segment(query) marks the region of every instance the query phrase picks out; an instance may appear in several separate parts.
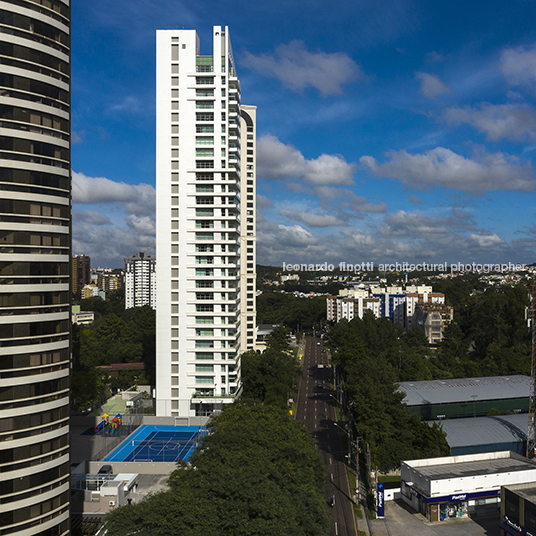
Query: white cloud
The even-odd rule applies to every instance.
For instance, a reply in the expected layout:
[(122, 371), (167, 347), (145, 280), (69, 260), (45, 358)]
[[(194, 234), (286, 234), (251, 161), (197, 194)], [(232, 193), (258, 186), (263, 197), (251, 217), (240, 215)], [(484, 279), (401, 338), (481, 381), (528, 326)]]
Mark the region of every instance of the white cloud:
[(241, 63), (247, 67), (255, 70), (262, 75), (277, 79), (286, 87), (295, 91), (304, 89), (308, 87), (314, 87), (324, 96), (342, 94), (342, 85), (346, 84), (363, 75), (360, 67), (345, 53), (335, 53), (309, 52), (302, 41), (293, 41), (288, 44), (278, 46), (273, 55), (263, 54), (256, 56), (247, 52)]
[(509, 48), (502, 51), (499, 63), (500, 70), (509, 84), (516, 86), (524, 86), (533, 87), (536, 82), (536, 46), (526, 48), (521, 46), (514, 48)]
[(335, 216), (327, 214), (318, 214), (294, 210), (284, 209), (279, 211), (279, 214), (284, 217), (292, 220), (299, 219), (303, 223), (309, 227), (323, 227), (346, 226), (347, 222)]
[(110, 218), (106, 215), (100, 213), (96, 211), (86, 210), (85, 211), (73, 210), (73, 220), (86, 223), (93, 225), (107, 225), (111, 224)]
[(425, 61), (428, 63), (442, 63), (445, 59), (445, 55), (437, 52), (436, 51), (432, 51), (428, 53), (427, 53), (425, 57)]
[(270, 134), (258, 139), (257, 150), (257, 157), (258, 175), (263, 178), (275, 180), (286, 180), (295, 178), (311, 184), (324, 185), (352, 184), (355, 170), (355, 164), (346, 162), (343, 156), (322, 154), (318, 158), (307, 160), (299, 150), (290, 145), (286, 145)]
[(517, 141), (534, 140), (536, 136), (536, 113), (530, 106), (509, 104), (495, 105), (485, 103), (472, 107), (467, 106), (462, 108), (455, 107), (447, 109), (442, 116), (448, 125), (459, 125), (463, 123), (467, 123), (486, 135), (488, 140), (495, 141), (506, 139)]
[(110, 107), (110, 112), (124, 112), (130, 114), (136, 113), (140, 111), (141, 103), (137, 97), (133, 96), (126, 96), (122, 101)]
[(444, 84), (437, 76), (422, 72), (416, 72), (415, 75), (419, 80), (421, 84), (420, 92), (428, 99), (433, 99), (440, 95), (445, 94), (451, 93), (452, 91), (449, 87)]
[(76, 132), (77, 131), (72, 131), (71, 140), (72, 144), (79, 144), (83, 143), (85, 135), (85, 131), (83, 129), (82, 131)]
[(386, 212), (388, 207), (385, 203), (370, 203), (364, 196), (358, 196), (351, 190), (343, 188), (337, 188), (326, 186), (320, 186), (315, 188), (315, 192), (319, 199), (322, 206), (332, 209), (345, 210), (355, 213), (382, 213)]
[(271, 200), (267, 197), (263, 195), (257, 193), (256, 198), (256, 202), (257, 208), (261, 209), (268, 208), (272, 208), (273, 204)]
[[(73, 210), (73, 250), (88, 255), (95, 260), (94, 264), (121, 268), (124, 264), (123, 257), (130, 256), (139, 251), (143, 251), (153, 256), (155, 252), (155, 190), (151, 185), (145, 184), (132, 185), (115, 181), (102, 177), (89, 177), (81, 173), (73, 172), (73, 204), (78, 205), (96, 205), (100, 208), (96, 210)], [(114, 216), (112, 221), (105, 212)]]
[(154, 187), (148, 184), (131, 185), (123, 182), (118, 182), (102, 177), (89, 177), (81, 173), (73, 171), (73, 204), (123, 203), (127, 212), (134, 214), (154, 214), (156, 200)]
[(378, 164), (377, 160), (371, 156), (363, 156), (360, 160), (361, 164), (369, 168), (370, 172), (377, 177), (389, 178), (397, 180), (410, 187), (424, 190), (430, 187), (438, 186), (476, 193), (495, 190), (509, 190), (525, 192), (533, 192), (536, 187), (532, 167), (530, 162), (523, 163), (517, 158), (502, 152), (492, 153), (481, 152), (471, 159), (455, 153), (449, 149), (438, 147), (423, 154), (411, 154), (404, 150), (398, 151), (391, 151), (386, 154), (389, 160), (382, 164)]
[(506, 243), (498, 235), (494, 233), (490, 233), (488, 234), (470, 234), (468, 238), (469, 242), (480, 248), (492, 248), (498, 245)]

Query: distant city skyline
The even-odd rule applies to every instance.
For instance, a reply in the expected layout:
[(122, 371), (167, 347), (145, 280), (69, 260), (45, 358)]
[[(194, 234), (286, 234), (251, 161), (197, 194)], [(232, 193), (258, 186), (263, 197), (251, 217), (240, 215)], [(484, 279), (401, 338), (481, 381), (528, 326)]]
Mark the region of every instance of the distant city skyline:
[(259, 264), (367, 262), (530, 263), (536, 261), (535, 180), (532, 158), (536, 145), (536, 42), (532, 27), (536, 6), (529, 3), (470, 2), (418, 3), (412, 1), (363, 3), (308, 3), (304, 16), (303, 2), (241, 3), (226, 5), (210, 0), (198, 5), (162, 0), (147, 10), (145, 2), (119, 0), (111, 5), (100, 0), (73, 5), (73, 141), (74, 251), (90, 255), (94, 265), (121, 267), (123, 257), (133, 250), (155, 255), (155, 29), (199, 28), (203, 54), (210, 39), (210, 26), (226, 21), (234, 35), (234, 53), (243, 91), (259, 106), (257, 158), (258, 168), (258, 259)]

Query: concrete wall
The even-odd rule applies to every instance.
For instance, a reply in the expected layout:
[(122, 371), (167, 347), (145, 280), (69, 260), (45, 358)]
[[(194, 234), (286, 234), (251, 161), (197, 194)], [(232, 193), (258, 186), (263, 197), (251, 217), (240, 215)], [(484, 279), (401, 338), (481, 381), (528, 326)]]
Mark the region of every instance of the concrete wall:
[[(107, 465), (112, 465), (112, 474), (125, 473), (151, 474), (158, 475), (167, 475), (174, 471), (177, 467), (175, 462), (106, 462)], [(105, 462), (89, 461), (87, 464), (87, 472), (91, 474), (96, 474)]]

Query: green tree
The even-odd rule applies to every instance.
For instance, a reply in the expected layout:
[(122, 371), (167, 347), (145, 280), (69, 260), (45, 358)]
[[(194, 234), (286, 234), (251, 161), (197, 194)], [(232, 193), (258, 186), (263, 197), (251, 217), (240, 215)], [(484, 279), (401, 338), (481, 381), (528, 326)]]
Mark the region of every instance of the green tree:
[(170, 490), (149, 498), (139, 504), (119, 508), (106, 517), (109, 536), (123, 536), (134, 533), (142, 535), (191, 536), (203, 535), (226, 536), (269, 536), (273, 535), (304, 536), (326, 535), (329, 524), (324, 497), (325, 469), (310, 437), (302, 424), (290, 418), (286, 412), (272, 406), (232, 405), (210, 422), (208, 435), (203, 438), (188, 464), (181, 462), (169, 478)]

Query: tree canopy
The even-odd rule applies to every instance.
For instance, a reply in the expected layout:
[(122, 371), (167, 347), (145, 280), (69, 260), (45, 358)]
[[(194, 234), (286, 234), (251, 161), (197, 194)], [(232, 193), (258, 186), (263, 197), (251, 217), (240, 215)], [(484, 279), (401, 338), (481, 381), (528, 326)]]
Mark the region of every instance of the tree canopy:
[(326, 534), (329, 526), (326, 505), (324, 499), (325, 469), (310, 437), (302, 424), (290, 418), (287, 412), (274, 406), (264, 405), (232, 405), (208, 424), (209, 434), (203, 438), (188, 463), (180, 463), (169, 479), (170, 490), (158, 493), (137, 504), (121, 507), (106, 517), (109, 536), (126, 536), (133, 533), (154, 536), (267, 536), (284, 534), (288, 536), (318, 536)]

